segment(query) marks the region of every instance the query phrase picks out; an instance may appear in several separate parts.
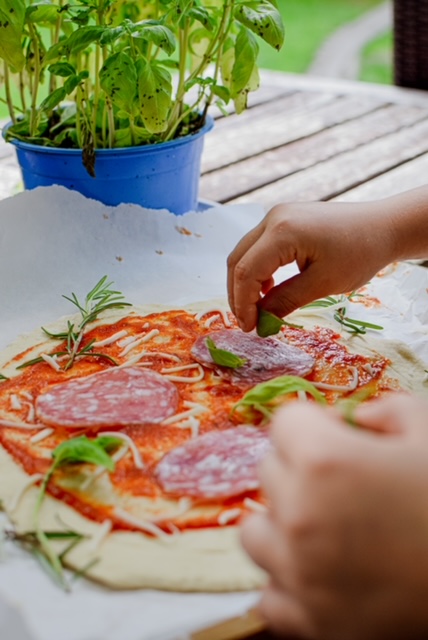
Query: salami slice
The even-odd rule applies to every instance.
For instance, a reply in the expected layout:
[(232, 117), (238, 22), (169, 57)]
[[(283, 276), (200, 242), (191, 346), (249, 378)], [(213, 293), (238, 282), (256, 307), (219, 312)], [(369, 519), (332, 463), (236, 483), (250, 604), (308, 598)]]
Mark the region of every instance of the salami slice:
[[(304, 377), (311, 372), (315, 364), (315, 359), (309, 354), (298, 348), (271, 337), (263, 338), (251, 333), (245, 333), (239, 330), (220, 330), (198, 338), (192, 348), (192, 355), (197, 361), (206, 366), (219, 369), (223, 375), (237, 381), (241, 380), (256, 383), (265, 381), (281, 375), (294, 375)], [(209, 336), (217, 348), (230, 352), (245, 360), (244, 365), (233, 369), (216, 365), (211, 356), (206, 341)]]
[(245, 425), (221, 431), (210, 432), (189, 441), (184, 445), (170, 451), (161, 459), (156, 468), (155, 475), (160, 486), (165, 492), (182, 496), (207, 499), (226, 498), (259, 488), (259, 481), (257, 471), (258, 464), (270, 448), (270, 441), (265, 430)]
[(70, 428), (136, 425), (147, 423), (158, 423), (176, 412), (178, 401), (178, 391), (172, 382), (157, 373), (134, 367), (110, 369), (81, 378), (73, 379), (51, 386), (36, 399), (36, 415), (45, 425)]

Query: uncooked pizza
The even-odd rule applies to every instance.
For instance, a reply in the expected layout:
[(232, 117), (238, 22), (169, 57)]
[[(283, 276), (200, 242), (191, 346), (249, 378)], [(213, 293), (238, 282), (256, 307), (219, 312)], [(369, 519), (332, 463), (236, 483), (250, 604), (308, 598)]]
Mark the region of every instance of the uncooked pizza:
[(70, 299), (80, 312), (19, 340), (5, 352), (0, 363), (0, 498), (15, 527), (14, 538), (46, 558), (58, 580), (66, 585), (65, 565), (114, 588), (154, 588), (176, 590), (224, 591), (253, 589), (262, 585), (266, 576), (249, 560), (239, 546), (238, 524), (250, 511), (267, 509), (259, 488), (257, 466), (270, 447), (268, 426), (270, 417), (279, 405), (297, 400), (352, 406), (352, 401), (402, 388), (423, 390), (423, 367), (404, 346), (380, 341), (376, 345), (364, 335), (347, 334), (304, 317), (293, 316), (292, 324), (283, 324), (276, 335), (267, 337), (241, 332), (224, 302), (208, 302), (182, 308), (149, 308), (125, 306), (122, 297), (103, 278), (81, 305), (74, 295)]

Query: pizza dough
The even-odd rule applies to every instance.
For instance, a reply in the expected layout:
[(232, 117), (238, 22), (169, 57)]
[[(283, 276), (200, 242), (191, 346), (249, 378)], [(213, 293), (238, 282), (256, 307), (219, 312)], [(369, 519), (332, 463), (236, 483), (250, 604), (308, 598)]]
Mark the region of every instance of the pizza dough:
[[(204, 529), (196, 529), (154, 537), (138, 531), (106, 531), (105, 526), (86, 518), (66, 504), (48, 495), (42, 506), (40, 522), (44, 530), (57, 530), (62, 527), (68, 527), (85, 534), (89, 537), (75, 547), (66, 558), (72, 568), (81, 569), (96, 558), (97, 562), (87, 572), (88, 577), (116, 589), (152, 588), (179, 591), (231, 591), (256, 589), (263, 585), (266, 575), (251, 562), (240, 547), (238, 527), (233, 525)], [(375, 339), (370, 336), (355, 336), (343, 333), (343, 341), (351, 352), (366, 355), (381, 354), (391, 361), (386, 373), (393, 381), (390, 386), (428, 395), (424, 366), (404, 344)], [(39, 490), (35, 485), (28, 488), (28, 476), (4, 449), (0, 447), (0, 498), (18, 532), (33, 530), (33, 509)], [(52, 348), (52, 341), (48, 342), (39, 328), (33, 334), (21, 338), (0, 355), (0, 371), (7, 376), (18, 375), (13, 365), (3, 366), (16, 355), (27, 349), (26, 359), (45, 351), (47, 343)], [(111, 484), (107, 473), (96, 479), (97, 498), (108, 500), (111, 495)], [(224, 311), (227, 307), (224, 301), (211, 301), (187, 307), (189, 312), (195, 313), (214, 308)], [(308, 327), (326, 323), (323, 318), (294, 314), (290, 321), (303, 324)], [(127, 308), (102, 317), (99, 323), (112, 323), (131, 313)], [(143, 315), (164, 310), (160, 307), (132, 308), (132, 313)], [(140, 499), (138, 508), (150, 518), (151, 503)], [(63, 319), (46, 328), (53, 332), (62, 329), (67, 319)], [(172, 504), (166, 498), (162, 506), (166, 510), (173, 508)], [(39, 411), (45, 411), (44, 401), (40, 402)], [(126, 505), (118, 503), (117, 508), (122, 510)]]

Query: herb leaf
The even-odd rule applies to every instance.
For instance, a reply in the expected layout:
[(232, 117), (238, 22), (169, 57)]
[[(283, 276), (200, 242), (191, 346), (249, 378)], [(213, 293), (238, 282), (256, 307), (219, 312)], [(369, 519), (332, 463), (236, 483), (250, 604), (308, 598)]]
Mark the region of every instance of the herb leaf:
[(52, 452), (52, 456), (55, 461), (53, 467), (55, 469), (65, 464), (74, 463), (90, 463), (103, 466), (110, 471), (114, 471), (114, 463), (107, 451), (118, 447), (124, 443), (120, 439), (105, 436), (94, 440), (90, 440), (85, 436), (80, 436), (62, 443)]
[(207, 337), (206, 342), (211, 357), (216, 364), (222, 366), (234, 369), (242, 367), (248, 360), (239, 356), (233, 353), (223, 349), (217, 348), (211, 337)]
[(272, 379), (257, 385), (247, 392), (239, 402), (234, 405), (232, 411), (239, 410), (254, 409), (262, 413), (265, 417), (270, 418), (275, 407), (274, 401), (283, 396), (300, 391), (304, 391), (310, 395), (321, 404), (326, 404), (327, 402), (324, 396), (313, 384), (301, 377), (288, 375), (284, 375)]
[(55, 472), (60, 467), (72, 463), (90, 463), (104, 467), (110, 471), (114, 471), (115, 464), (108, 452), (123, 444), (121, 439), (110, 436), (104, 436), (91, 440), (84, 436), (80, 436), (61, 443), (52, 453), (53, 463), (44, 477), (36, 503), (33, 516), (34, 520), (34, 535), (37, 541), (32, 550), (43, 564), (48, 567), (50, 571), (65, 590), (69, 590), (69, 586), (65, 578), (63, 561), (65, 556), (80, 540), (72, 540), (70, 544), (61, 554), (57, 554), (50, 543), (52, 537), (41, 529), (39, 521), (40, 512), (46, 493), (49, 482)]
[(376, 330), (383, 330), (382, 326), (368, 322), (351, 318), (346, 315), (346, 303), (356, 297), (364, 297), (363, 294), (359, 294), (353, 291), (347, 295), (342, 295), (336, 298), (332, 296), (328, 296), (303, 306), (302, 309), (321, 308), (326, 308), (331, 307), (335, 308), (333, 317), (335, 321), (339, 323), (348, 333), (363, 334), (367, 333), (367, 329)]
[(298, 325), (288, 322), (272, 313), (260, 308), (259, 310), (257, 326), (256, 330), (258, 335), (262, 338), (277, 334), (280, 330), (282, 326), (286, 326), (294, 328), (303, 328), (302, 325)]
[(260, 307), (258, 315), (257, 327), (256, 329), (258, 336), (263, 337), (267, 337), (278, 333), (282, 327), (285, 323), (283, 320), (272, 313)]

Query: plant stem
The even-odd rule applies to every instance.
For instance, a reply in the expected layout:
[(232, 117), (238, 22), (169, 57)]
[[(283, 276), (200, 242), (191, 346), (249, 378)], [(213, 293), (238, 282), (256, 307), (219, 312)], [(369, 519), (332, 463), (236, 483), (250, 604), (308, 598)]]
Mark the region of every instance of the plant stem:
[[(188, 77), (186, 82), (190, 82), (194, 79), (203, 74), (210, 63), (216, 48), (223, 46), (225, 40), (232, 24), (232, 11), (236, 0), (227, 0), (224, 5), (221, 20), (217, 32), (211, 41), (204, 54), (200, 63)], [(164, 137), (164, 141), (172, 139), (175, 134), (178, 127), (183, 118), (180, 118), (185, 93), (184, 86), (179, 84), (177, 91), (175, 104), (169, 119), (169, 124)], [(206, 108), (203, 113), (206, 115)]]
[(22, 113), (25, 113), (26, 109), (25, 85), (24, 76), (22, 72), (20, 72), (19, 75), (19, 89), (21, 101)]
[(38, 113), (37, 106), (37, 99), (40, 80), (40, 55), (38, 34), (30, 20), (28, 26), (30, 36), (34, 49), (34, 83), (32, 89), (32, 94), (30, 118), (30, 136), (32, 137), (36, 135), (37, 125), (37, 117)]
[(6, 63), (4, 63), (4, 76), (6, 96), (7, 103), (10, 116), (14, 125), (16, 122), (15, 110), (14, 108), (11, 94), (10, 81), (10, 77), (8, 67)]

